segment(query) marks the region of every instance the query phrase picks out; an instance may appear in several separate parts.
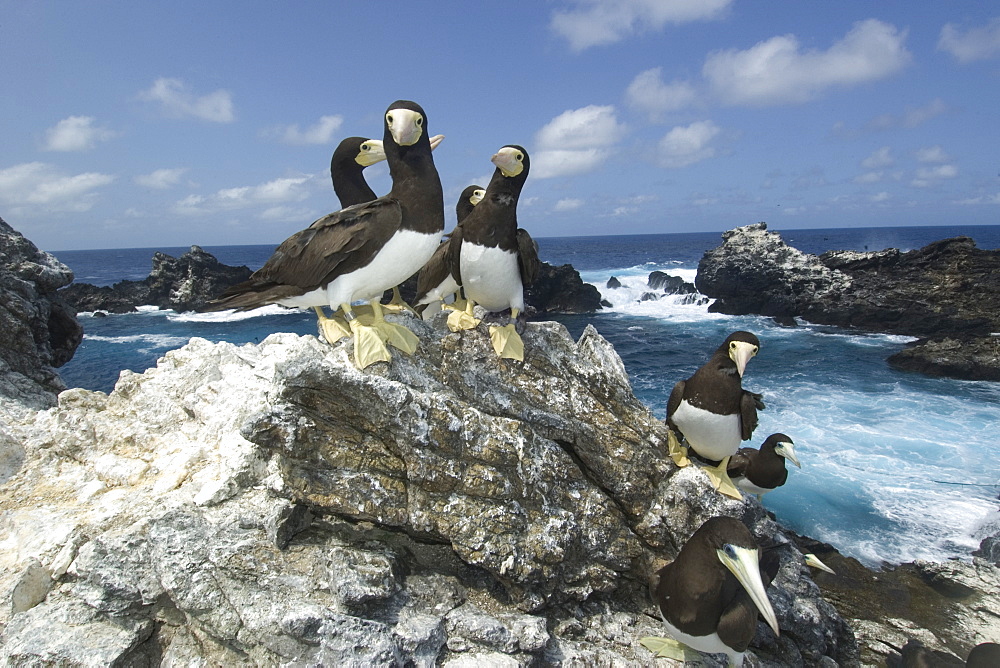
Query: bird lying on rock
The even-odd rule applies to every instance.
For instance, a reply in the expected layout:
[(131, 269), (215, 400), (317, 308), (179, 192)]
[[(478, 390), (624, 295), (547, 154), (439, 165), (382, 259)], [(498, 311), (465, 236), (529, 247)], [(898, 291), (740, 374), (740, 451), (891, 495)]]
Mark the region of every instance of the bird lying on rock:
[(760, 342), (751, 332), (738, 331), (729, 335), (709, 360), (689, 378), (676, 384), (669, 397), (667, 407), (667, 423), (671, 430), (680, 433), (690, 450), (703, 459), (717, 465), (705, 469), (717, 489), (734, 498), (742, 498), (726, 472), (729, 458), (737, 452), (741, 441), (750, 439), (758, 423), (757, 408), (763, 406), (758, 395), (742, 389), (741, 381), (747, 362), (759, 352)]
[(787, 478), (786, 459), (801, 468), (801, 465), (796, 456), (792, 439), (784, 434), (777, 433), (769, 436), (759, 449), (749, 448), (740, 448), (729, 460), (727, 470), (729, 477), (740, 490), (760, 497), (785, 483)]
[[(414, 305), (424, 319), (428, 319), (441, 309), (432, 307), (433, 305), (442, 303), (452, 295), (456, 295), (461, 287), (451, 271), (449, 259), (449, 250), (453, 234), (441, 244), (418, 274), (417, 289)], [(465, 187), (456, 204), (457, 227), (461, 226), (466, 218), (485, 195), (485, 189), (476, 184)], [(452, 303), (454, 308), (464, 309), (465, 305), (457, 299)]]
[[(688, 539), (674, 560), (655, 573), (650, 582), (651, 594), (672, 639), (701, 652), (727, 654), (731, 666), (742, 667), (744, 655), (756, 631), (759, 612), (775, 633), (779, 634), (778, 622), (765, 590), (777, 573), (779, 565), (777, 551), (767, 551), (762, 558), (754, 536), (740, 521), (724, 515), (709, 519)], [(655, 645), (646, 638), (640, 641), (648, 647)], [(655, 643), (656, 648), (662, 648), (662, 643)]]
[(527, 232), (517, 227), (516, 209), (519, 197), (529, 172), (529, 157), (526, 150), (516, 145), (505, 145), (490, 160), (497, 166), (482, 200), (456, 229), (452, 235), (449, 252), (451, 272), (466, 293), (466, 310), (453, 312), (448, 319), (449, 328), (455, 331), (475, 328), (480, 322), (472, 315), (476, 303), (493, 312), (512, 309), (508, 326), (490, 326), (490, 338), (495, 351), (501, 358), (523, 360), (523, 343), (516, 329), (517, 316), (524, 310), (523, 286), (532, 283), (537, 276), (539, 264), (536, 245)]
[(992, 642), (981, 643), (973, 647), (965, 661), (948, 652), (940, 650), (932, 650), (916, 639), (910, 638), (902, 648), (897, 647), (885, 641), (880, 641), (893, 649), (886, 658), (886, 667), (893, 668), (994, 668), (1000, 665), (1000, 645)]
[[(387, 289), (399, 284), (421, 268), (439, 245), (444, 223), (443, 196), (439, 176), (434, 165), (424, 110), (414, 102), (401, 100), (391, 104), (385, 112), (383, 145), (393, 184), (388, 195), (327, 215), (285, 240), (263, 266), (246, 281), (230, 288), (209, 306), (210, 310), (238, 309), (247, 310), (270, 304), (305, 308), (326, 306), (341, 310), (349, 329), (318, 311), (321, 330), (329, 343), (353, 334), (355, 362), (361, 369), (377, 361), (391, 360), (386, 343), (411, 355), (417, 348), (418, 338), (404, 326), (385, 321), (377, 298)], [(357, 300), (370, 300), (374, 316), (371, 324), (360, 323), (350, 305)]]

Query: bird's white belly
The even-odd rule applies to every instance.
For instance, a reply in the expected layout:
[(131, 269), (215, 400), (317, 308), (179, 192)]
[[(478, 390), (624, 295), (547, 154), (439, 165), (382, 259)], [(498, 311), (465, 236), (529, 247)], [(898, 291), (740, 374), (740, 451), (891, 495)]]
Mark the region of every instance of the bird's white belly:
[(466, 242), (462, 244), (461, 255), (461, 263), (462, 285), (467, 297), (490, 311), (500, 311), (510, 307), (524, 311), (523, 292), (517, 254), (494, 247), (486, 247)]
[(441, 233), (426, 234), (405, 230), (394, 235), (379, 251), (369, 264), (336, 278), (325, 288), (319, 288), (303, 295), (279, 301), (283, 306), (307, 307), (328, 305), (335, 309), (342, 304), (362, 300), (370, 300), (381, 296), (384, 291), (403, 282), (419, 270), (431, 256), (440, 243)]
[(743, 665), (744, 652), (737, 652), (723, 643), (717, 632), (701, 637), (691, 636), (680, 631), (668, 622), (661, 611), (661, 617), (668, 631), (669, 636), (691, 648), (705, 653), (718, 654), (723, 653), (729, 656), (734, 665), (739, 668)]
[(713, 460), (720, 460), (725, 457), (735, 454), (741, 442), (740, 414), (719, 415), (692, 405), (683, 399), (671, 418), (681, 431), (690, 446), (701, 456)]
[(774, 490), (771, 488), (764, 488), (758, 486), (745, 477), (741, 477), (733, 480), (734, 484), (741, 490), (756, 495), (761, 495)]

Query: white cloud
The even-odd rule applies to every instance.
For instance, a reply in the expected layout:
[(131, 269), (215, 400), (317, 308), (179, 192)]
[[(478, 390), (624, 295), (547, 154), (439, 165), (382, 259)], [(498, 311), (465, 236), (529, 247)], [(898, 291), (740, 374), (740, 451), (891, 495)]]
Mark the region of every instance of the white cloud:
[(155, 189), (167, 189), (179, 183), (180, 179), (187, 170), (186, 168), (165, 169), (156, 170), (149, 174), (134, 177), (133, 181), (140, 186)]
[(872, 203), (878, 203), (886, 201), (890, 199), (889, 192), (882, 191), (873, 195), (869, 198)]
[(537, 178), (547, 178), (586, 173), (594, 170), (608, 157), (610, 147), (621, 139), (625, 132), (625, 126), (617, 121), (614, 107), (591, 105), (580, 109), (566, 111), (555, 118), (538, 131), (535, 138), (536, 151), (532, 156), (532, 175)]
[(276, 137), (282, 142), (293, 145), (322, 145), (331, 143), (335, 133), (341, 126), (343, 122), (343, 117), (338, 115), (328, 115), (321, 117), (317, 123), (303, 130), (296, 124), (276, 127), (262, 132), (264, 136)]
[(96, 202), (98, 195), (95, 190), (114, 182), (115, 176), (93, 172), (71, 175), (67, 175), (54, 166), (46, 163), (31, 162), (0, 170), (0, 202), (19, 212), (37, 208), (41, 212), (80, 212), (89, 210)]
[(678, 168), (690, 165), (712, 157), (716, 154), (716, 149), (709, 144), (720, 134), (721, 129), (711, 121), (699, 121), (687, 126), (678, 126), (673, 128), (659, 141), (658, 163), (667, 168)]
[(709, 81), (720, 98), (728, 103), (758, 106), (807, 102), (832, 86), (848, 86), (882, 79), (898, 71), (910, 61), (911, 55), (904, 47), (906, 32), (874, 18), (855, 23), (845, 37), (825, 51), (812, 50), (803, 52), (796, 37), (790, 34), (771, 38), (743, 51), (733, 49), (715, 52), (708, 56), (703, 67), (703, 74)]
[(874, 171), (865, 173), (854, 178), (854, 182), (860, 184), (870, 184), (882, 181), (884, 174), (882, 171)]
[(202, 96), (198, 96), (189, 91), (185, 83), (178, 79), (161, 77), (155, 81), (150, 89), (140, 92), (139, 99), (162, 104), (164, 110), (168, 115), (179, 118), (192, 117), (213, 122), (228, 123), (235, 119), (232, 100), (229, 91), (221, 89)]
[(570, 8), (554, 12), (550, 27), (558, 34), (567, 39), (572, 50), (581, 51), (590, 47), (615, 43), (631, 35), (660, 30), (668, 23), (678, 24), (695, 21), (721, 18), (731, 4), (731, 0), (569, 0)]
[(584, 202), (582, 199), (574, 198), (563, 198), (557, 202), (553, 209), (556, 212), (563, 212), (577, 209), (583, 206)]
[(962, 205), (996, 204), (1000, 204), (1000, 193), (992, 195), (980, 196), (956, 201), (957, 204)]
[(71, 116), (58, 122), (54, 127), (47, 130), (44, 150), (55, 151), (80, 151), (92, 148), (99, 141), (104, 141), (115, 137), (116, 133), (105, 128), (96, 127), (93, 125), (95, 118), (87, 116)]
[(915, 177), (911, 182), (911, 186), (921, 188), (933, 186), (941, 180), (955, 178), (958, 173), (957, 167), (953, 165), (948, 164), (931, 167), (918, 169)]
[(867, 169), (875, 169), (887, 167), (894, 164), (894, 160), (891, 155), (891, 150), (889, 146), (883, 146), (875, 151), (861, 162), (861, 166)]
[(265, 212), (276, 206), (291, 202), (301, 202), (309, 196), (307, 185), (314, 177), (310, 176), (298, 176), (296, 177), (283, 177), (254, 186), (246, 186), (222, 189), (209, 196), (190, 195), (175, 203), (172, 208), (175, 213), (186, 215), (201, 215), (209, 213), (255, 207), (268, 206)]
[(953, 24), (946, 24), (942, 29), (937, 48), (950, 53), (959, 61), (965, 63), (987, 59), (1000, 55), (1000, 17), (991, 19), (986, 26), (971, 28), (963, 33)]
[(646, 114), (654, 121), (659, 120), (667, 113), (677, 111), (690, 106), (697, 100), (697, 94), (693, 86), (687, 82), (675, 81), (667, 85), (661, 79), (662, 69), (658, 67), (642, 72), (636, 76), (626, 90), (626, 100), (631, 107)]
[(920, 149), (916, 151), (915, 156), (918, 161), (924, 163), (945, 163), (952, 159), (944, 151), (940, 145), (934, 146)]

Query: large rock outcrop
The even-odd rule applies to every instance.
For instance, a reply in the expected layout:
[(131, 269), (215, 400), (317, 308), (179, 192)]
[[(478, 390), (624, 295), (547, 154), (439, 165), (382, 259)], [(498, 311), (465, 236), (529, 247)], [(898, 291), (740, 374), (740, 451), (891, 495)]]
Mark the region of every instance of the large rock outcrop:
[(0, 443), (23, 444), (22, 464), (7, 473), (0, 498), (0, 661), (12, 665), (569, 665), (659, 665), (637, 639), (663, 632), (647, 591), (647, 578), (708, 517), (722, 513), (742, 518), (764, 544), (777, 545), (783, 566), (769, 592), (783, 633), (777, 638), (761, 623), (752, 648), (761, 666), (858, 664), (853, 634), (809, 577), (800, 553), (754, 500), (736, 501), (715, 493), (700, 469), (677, 469), (665, 454), (666, 428), (634, 397), (621, 361), (610, 344), (589, 327), (577, 343), (556, 323), (528, 323), (524, 363), (497, 359), (484, 332), (448, 333), (441, 315), (431, 322), (408, 321), (422, 340), (417, 354), (358, 371), (350, 361), (351, 342), (329, 346), (312, 337), (276, 333), (258, 345), (235, 346), (195, 339), (140, 375), (125, 371), (111, 395), (80, 390), (61, 393), (58, 407), (10, 423)]
[(83, 330), (76, 320), (74, 310), (56, 291), (74, 280), (72, 271), (47, 252), (41, 251), (29, 240), (0, 219), (0, 355), (0, 396), (16, 398), (26, 406), (34, 408), (54, 405), (56, 393), (66, 388), (53, 369), (69, 361), (82, 340)]
[(141, 281), (123, 280), (111, 286), (96, 286), (85, 283), (75, 283), (62, 291), (62, 295), (80, 311), (106, 311), (114, 313), (126, 313), (135, 311), (137, 306), (151, 305), (180, 312), (198, 310), (229, 287), (245, 280), (250, 276), (251, 270), (245, 266), (234, 267), (219, 262), (215, 257), (194, 244), (188, 252), (176, 258), (161, 252), (153, 253), (151, 273)]
[(838, 250), (818, 256), (807, 254), (785, 244), (778, 234), (767, 231), (765, 222), (724, 232), (722, 245), (706, 253), (699, 264), (696, 284), (700, 292), (716, 299), (710, 310), (734, 315), (757, 314), (780, 318), (801, 317), (813, 323), (912, 336), (923, 340), (892, 360), (900, 368), (973, 380), (1000, 380), (1000, 357), (996, 356), (997, 341), (989, 334), (1000, 331), (1000, 250), (979, 250), (972, 239), (965, 237), (941, 240), (916, 251), (902, 252), (896, 249), (865, 253)]

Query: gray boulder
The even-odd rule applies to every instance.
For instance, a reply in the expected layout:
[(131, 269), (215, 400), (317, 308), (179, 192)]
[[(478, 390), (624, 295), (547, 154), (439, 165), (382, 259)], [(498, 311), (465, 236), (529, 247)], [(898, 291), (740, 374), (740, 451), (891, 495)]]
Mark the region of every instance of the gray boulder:
[(3, 485), (0, 506), (5, 548), (0, 554), (0, 661), (10, 665), (576, 665), (658, 665), (638, 638), (664, 633), (647, 589), (648, 575), (675, 552), (704, 520), (719, 513), (740, 517), (763, 543), (780, 549), (782, 567), (769, 592), (783, 633), (777, 638), (762, 623), (751, 649), (761, 665), (858, 665), (854, 635), (809, 577), (800, 554), (755, 500), (737, 501), (718, 495), (698, 468), (677, 469), (665, 455), (666, 429), (633, 395), (619, 355), (592, 327), (576, 342), (556, 323), (527, 323), (524, 363), (497, 359), (483, 330), (449, 333), (443, 315), (428, 323), (405, 319), (422, 340), (418, 352), (359, 372), (351, 362), (349, 340), (330, 346), (311, 336), (274, 334), (258, 345), (237, 346), (194, 339), (141, 375), (125, 371), (111, 395), (72, 389), (60, 394), (58, 407), (14, 420), (8, 433), (24, 446), (23, 462)]

